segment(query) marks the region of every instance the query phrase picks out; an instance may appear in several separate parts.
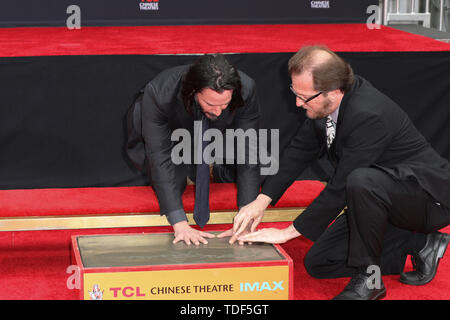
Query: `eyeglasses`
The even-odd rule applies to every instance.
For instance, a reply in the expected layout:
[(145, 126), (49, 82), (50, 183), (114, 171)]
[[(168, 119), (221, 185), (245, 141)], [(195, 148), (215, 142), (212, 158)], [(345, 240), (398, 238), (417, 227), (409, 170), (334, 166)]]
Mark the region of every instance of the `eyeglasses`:
[(314, 95), (306, 99), (296, 93), (293, 88), (292, 85), (290, 85), (290, 89), (296, 97), (300, 99), (303, 103), (307, 103), (311, 101), (321, 95), (323, 92), (321, 91)]

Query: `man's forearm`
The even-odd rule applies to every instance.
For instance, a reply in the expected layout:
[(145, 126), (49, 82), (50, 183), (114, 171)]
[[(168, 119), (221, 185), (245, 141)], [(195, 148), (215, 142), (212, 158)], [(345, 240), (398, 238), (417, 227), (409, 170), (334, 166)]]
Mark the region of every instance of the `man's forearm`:
[(261, 193), (257, 196), (256, 200), (267, 208), (270, 204), (272, 202), (272, 198), (265, 194)]
[(286, 241), (287, 241), (300, 236), (301, 234), (294, 226), (292, 223), (290, 226), (283, 230), (285, 235), (286, 235)]

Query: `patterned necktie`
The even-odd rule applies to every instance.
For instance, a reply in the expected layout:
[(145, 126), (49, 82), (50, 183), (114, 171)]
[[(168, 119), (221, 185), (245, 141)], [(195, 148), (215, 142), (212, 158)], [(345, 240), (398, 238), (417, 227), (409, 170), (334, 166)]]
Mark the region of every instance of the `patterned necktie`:
[(326, 128), (327, 142), (327, 146), (329, 149), (332, 144), (335, 137), (336, 131), (336, 125), (334, 121), (332, 119), (330, 115), (326, 117)]
[(203, 139), (204, 132), (208, 129), (208, 120), (204, 115), (202, 118), (202, 132), (199, 139), (198, 150), (200, 156), (198, 158), (200, 162), (197, 166), (196, 178), (195, 185), (195, 198), (194, 215), (194, 219), (198, 226), (203, 227), (208, 221), (210, 216), (209, 199), (209, 188), (210, 176), (209, 165), (204, 162), (203, 155), (203, 151), (207, 144)]

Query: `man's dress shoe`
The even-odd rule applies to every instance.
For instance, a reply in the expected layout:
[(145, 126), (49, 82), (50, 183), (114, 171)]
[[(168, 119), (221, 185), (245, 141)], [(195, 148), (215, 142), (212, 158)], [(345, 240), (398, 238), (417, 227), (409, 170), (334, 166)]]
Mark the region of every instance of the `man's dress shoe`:
[(413, 263), (414, 271), (402, 273), (399, 280), (403, 283), (411, 285), (424, 285), (430, 282), (434, 277), (437, 271), (439, 260), (443, 257), (450, 239), (450, 235), (444, 233), (434, 232), (427, 235), (426, 245), (415, 255), (411, 257)]
[(333, 300), (378, 300), (384, 298), (386, 295), (386, 290), (383, 283), (380, 278), (380, 287), (370, 289), (368, 285), (368, 281), (371, 276), (364, 273), (360, 273), (352, 278), (349, 283), (340, 294), (333, 298)]

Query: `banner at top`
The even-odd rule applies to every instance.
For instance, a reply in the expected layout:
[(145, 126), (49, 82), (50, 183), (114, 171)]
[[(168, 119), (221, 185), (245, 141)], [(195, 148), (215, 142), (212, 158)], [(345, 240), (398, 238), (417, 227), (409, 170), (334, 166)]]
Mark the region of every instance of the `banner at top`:
[(377, 5), (379, 0), (244, 0), (212, 1), (208, 0), (64, 0), (23, 0), (19, 1), (0, 1), (0, 27), (39, 26), (65, 26), (71, 12), (67, 9), (74, 6), (78, 6), (82, 26), (161, 25), (194, 25), (217, 24), (284, 24), (327, 23), (365, 23), (367, 19), (367, 8), (371, 5)]

